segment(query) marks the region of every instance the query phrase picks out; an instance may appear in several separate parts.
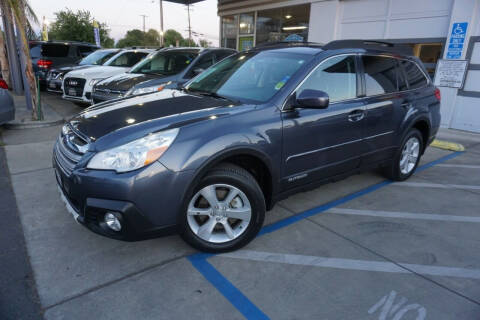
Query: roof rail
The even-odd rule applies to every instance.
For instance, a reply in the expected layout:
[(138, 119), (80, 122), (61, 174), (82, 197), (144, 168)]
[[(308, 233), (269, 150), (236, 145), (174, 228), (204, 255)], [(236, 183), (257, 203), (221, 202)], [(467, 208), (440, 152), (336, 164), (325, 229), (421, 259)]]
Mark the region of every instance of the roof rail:
[(275, 42), (268, 42), (256, 45), (256, 48), (270, 47), (279, 46), (306, 46), (304, 45), (311, 46), (323, 46), (323, 44), (319, 43), (312, 42), (292, 41), (279, 41)]
[(330, 50), (351, 48), (355, 48), (370, 49), (382, 51), (386, 52), (399, 53), (406, 55), (413, 55), (413, 48), (405, 44), (396, 44), (388, 42), (373, 40), (336, 40), (330, 42), (323, 46), (323, 50)]

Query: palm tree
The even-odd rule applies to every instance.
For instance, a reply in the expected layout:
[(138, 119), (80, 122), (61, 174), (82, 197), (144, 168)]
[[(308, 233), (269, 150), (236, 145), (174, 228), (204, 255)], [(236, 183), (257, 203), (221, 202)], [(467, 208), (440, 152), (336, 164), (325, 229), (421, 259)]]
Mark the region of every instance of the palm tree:
[(0, 29), (0, 61), (1, 75), (2, 77), (6, 82), (9, 87), (11, 87), (9, 66), (7, 58), (5, 43), (3, 33)]
[(24, 70), (28, 84), (25, 87), (25, 91), (27, 103), (31, 102), (32, 108), (32, 117), (35, 121), (39, 119), (37, 104), (37, 87), (30, 56), (29, 47), (26, 31), (27, 28), (31, 28), (30, 20), (38, 24), (38, 20), (27, 0), (0, 0), (2, 2), (2, 8), (6, 8), (4, 13), (4, 17), (11, 22), (13, 13), (13, 18), (17, 27), (17, 31), (21, 41), (22, 46), (20, 52), (23, 60)]

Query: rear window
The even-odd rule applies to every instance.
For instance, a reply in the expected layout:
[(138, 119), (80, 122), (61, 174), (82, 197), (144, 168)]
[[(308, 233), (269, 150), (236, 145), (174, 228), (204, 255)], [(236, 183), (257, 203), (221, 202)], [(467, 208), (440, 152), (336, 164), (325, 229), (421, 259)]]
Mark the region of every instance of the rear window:
[(427, 85), (428, 81), (425, 75), (417, 64), (410, 61), (404, 60), (403, 59), (400, 63), (403, 67), (405, 71), (410, 89), (414, 89), (423, 87)]
[(364, 64), (366, 92), (367, 96), (371, 96), (376, 95), (396, 92), (398, 90), (397, 85), (397, 61), (393, 58), (374, 56), (362, 56), (363, 66)]
[(44, 44), (42, 45), (41, 46), (41, 55), (45, 57), (64, 57), (68, 56), (68, 54), (70, 46), (63, 44)]

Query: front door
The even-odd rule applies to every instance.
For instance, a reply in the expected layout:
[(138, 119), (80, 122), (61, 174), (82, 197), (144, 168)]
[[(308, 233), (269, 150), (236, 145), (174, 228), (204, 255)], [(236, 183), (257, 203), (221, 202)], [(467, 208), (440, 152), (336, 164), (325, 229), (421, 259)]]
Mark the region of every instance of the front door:
[(325, 109), (315, 109), (297, 108), (291, 111), (282, 112), (283, 128), (283, 190), (310, 182), (341, 174), (352, 170), (358, 167), (361, 156), (365, 150), (363, 139), (365, 108), (361, 100), (357, 99), (357, 87), (358, 79), (355, 55), (342, 55), (328, 58), (319, 64), (316, 68), (297, 89), (294, 94), (299, 95), (304, 89), (311, 89), (324, 91), (329, 95), (330, 105)]

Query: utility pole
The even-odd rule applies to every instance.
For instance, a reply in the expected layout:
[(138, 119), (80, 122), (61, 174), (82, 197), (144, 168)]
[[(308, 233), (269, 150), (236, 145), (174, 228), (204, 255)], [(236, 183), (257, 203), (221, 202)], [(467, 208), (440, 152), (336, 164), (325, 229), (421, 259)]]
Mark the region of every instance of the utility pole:
[(164, 45), (164, 29), (163, 12), (163, 0), (159, 0), (160, 10), (160, 47), (163, 47)]
[(142, 18), (143, 16), (143, 32), (145, 33), (146, 32), (145, 21), (145, 19), (149, 16), (142, 14), (144, 15), (140, 15)]
[(190, 5), (188, 2), (187, 6), (188, 16), (188, 24), (189, 40), (189, 46), (191, 46), (192, 32), (191, 28), (190, 11)]

